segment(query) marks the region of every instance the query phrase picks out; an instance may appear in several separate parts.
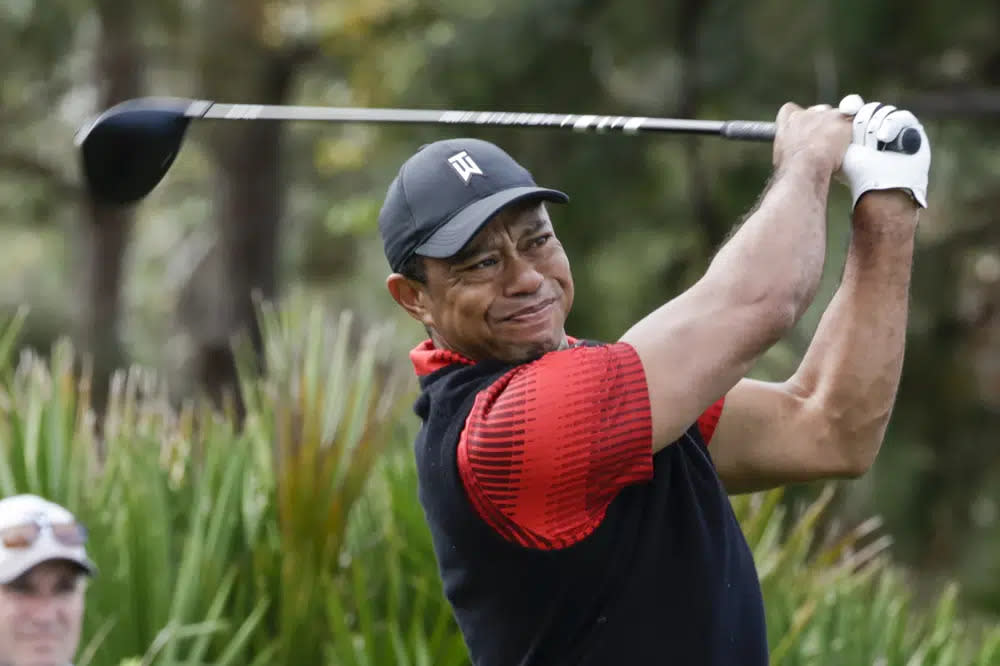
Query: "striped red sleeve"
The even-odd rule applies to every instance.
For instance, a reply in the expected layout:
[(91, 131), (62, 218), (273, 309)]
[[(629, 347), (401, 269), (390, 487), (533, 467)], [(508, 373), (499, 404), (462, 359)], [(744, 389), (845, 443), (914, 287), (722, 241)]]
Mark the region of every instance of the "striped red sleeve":
[(511, 371), (478, 395), (458, 445), (458, 468), (466, 490), (479, 515), (506, 539), (530, 548), (552, 549), (570, 546), (588, 536), (601, 522), (609, 504), (623, 487), (652, 479), (652, 423), (645, 374), (635, 350), (624, 342), (594, 347), (580, 347), (554, 352)]
[(703, 441), (706, 446), (709, 444), (718, 424), (722, 411), (724, 405), (725, 397), (723, 397), (709, 407), (696, 422)]

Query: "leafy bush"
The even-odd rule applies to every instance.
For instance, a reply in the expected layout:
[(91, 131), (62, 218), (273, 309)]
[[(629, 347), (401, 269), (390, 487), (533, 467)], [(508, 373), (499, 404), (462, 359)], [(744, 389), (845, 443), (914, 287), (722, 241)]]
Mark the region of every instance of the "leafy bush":
[[(84, 646), (77, 664), (117, 664), (130, 657), (157, 664), (221, 664), (332, 663), (439, 663), (463, 650), (424, 550), (415, 561), (411, 542), (427, 542), (408, 482), (384, 450), (405, 450), (410, 432), (403, 428), (400, 410), (410, 405), (401, 369), (380, 356), (389, 330), (363, 331), (357, 340), (348, 313), (331, 322), (320, 309), (297, 306), (278, 311), (264, 306), (261, 313), (266, 340), (266, 378), (243, 362), (244, 425), (196, 400), (172, 409), (164, 386), (153, 373), (133, 367), (114, 376), (106, 418), (99, 425), (90, 408), (89, 382), (75, 371), (79, 361), (68, 341), (58, 343), (47, 360), (26, 349), (15, 364), (2, 363), (5, 375), (0, 394), (0, 493), (35, 492), (66, 504), (79, 514), (91, 532), (90, 551), (102, 571), (88, 591)], [(346, 542), (349, 518), (370, 477), (393, 490), (358, 512), (351, 544)], [(387, 590), (399, 598), (388, 615), (392, 624), (364, 609), (386, 609), (374, 599)], [(13, 326), (0, 335), (0, 361), (8, 360), (14, 347)], [(439, 618), (425, 629), (424, 617)], [(360, 520), (371, 526), (359, 532)]]
[[(0, 493), (35, 492), (69, 505), (87, 523), (92, 535), (90, 549), (102, 572), (90, 588), (79, 666), (130, 664), (298, 664), (456, 666), (467, 663), (464, 644), (442, 595), (430, 538), (416, 494), (416, 474), (410, 450), (414, 424), (409, 370), (385, 358), (389, 329), (355, 330), (348, 313), (334, 319), (317, 308), (294, 302), (282, 309), (262, 308), (267, 376), (243, 360), (244, 425), (196, 400), (173, 408), (157, 375), (136, 367), (115, 375), (106, 418), (99, 424), (90, 408), (89, 386), (72, 346), (60, 341), (47, 360), (28, 350), (13, 361), (19, 317), (0, 334)], [(885, 538), (872, 538), (879, 524), (871, 520), (832, 543), (815, 543), (816, 522), (828, 506), (829, 490), (788, 526), (781, 490), (733, 499), (755, 554), (765, 595), (774, 664), (984, 665), (1000, 663), (1000, 629), (978, 633), (956, 615), (956, 590), (950, 587), (929, 613), (915, 607), (902, 574), (888, 564)]]
[(981, 666), (1000, 664), (1000, 625), (984, 633), (956, 617), (957, 587), (949, 585), (933, 608), (928, 611), (917, 607), (903, 571), (891, 566), (887, 552), (891, 540), (885, 535), (875, 537), (881, 522), (874, 518), (834, 538), (818, 544), (816, 527), (833, 497), (833, 486), (828, 485), (797, 517), (788, 528), (782, 489), (733, 499), (733, 504), (754, 553), (765, 600), (772, 666), (863, 664), (875, 666)]

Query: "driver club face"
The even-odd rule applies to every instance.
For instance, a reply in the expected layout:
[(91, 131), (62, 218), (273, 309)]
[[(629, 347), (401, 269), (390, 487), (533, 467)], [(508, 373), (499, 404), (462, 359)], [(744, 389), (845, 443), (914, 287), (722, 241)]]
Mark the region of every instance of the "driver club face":
[(181, 146), (190, 118), (184, 114), (184, 106), (164, 104), (160, 106), (123, 103), (104, 112), (89, 127), (82, 129), (76, 141), (81, 152), (84, 177), (91, 195), (99, 201), (117, 205), (127, 205), (137, 202), (151, 192), (170, 168)]

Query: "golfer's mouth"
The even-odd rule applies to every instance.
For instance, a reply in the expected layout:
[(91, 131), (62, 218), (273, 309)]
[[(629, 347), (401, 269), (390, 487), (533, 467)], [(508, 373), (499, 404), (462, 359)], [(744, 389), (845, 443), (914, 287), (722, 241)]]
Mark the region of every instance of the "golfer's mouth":
[(520, 309), (500, 320), (504, 322), (524, 323), (543, 318), (549, 314), (556, 301), (556, 298), (550, 298), (534, 305)]

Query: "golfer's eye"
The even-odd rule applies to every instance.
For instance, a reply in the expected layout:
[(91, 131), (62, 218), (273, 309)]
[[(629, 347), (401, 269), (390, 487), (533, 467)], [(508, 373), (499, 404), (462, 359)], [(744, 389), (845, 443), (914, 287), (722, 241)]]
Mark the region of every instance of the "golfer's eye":
[(552, 233), (546, 233), (530, 239), (529, 243), (529, 247), (535, 248), (540, 247), (544, 245), (549, 241), (552, 236)]
[(498, 263), (496, 257), (488, 257), (481, 260), (466, 267), (466, 270), (479, 270), (491, 267)]

